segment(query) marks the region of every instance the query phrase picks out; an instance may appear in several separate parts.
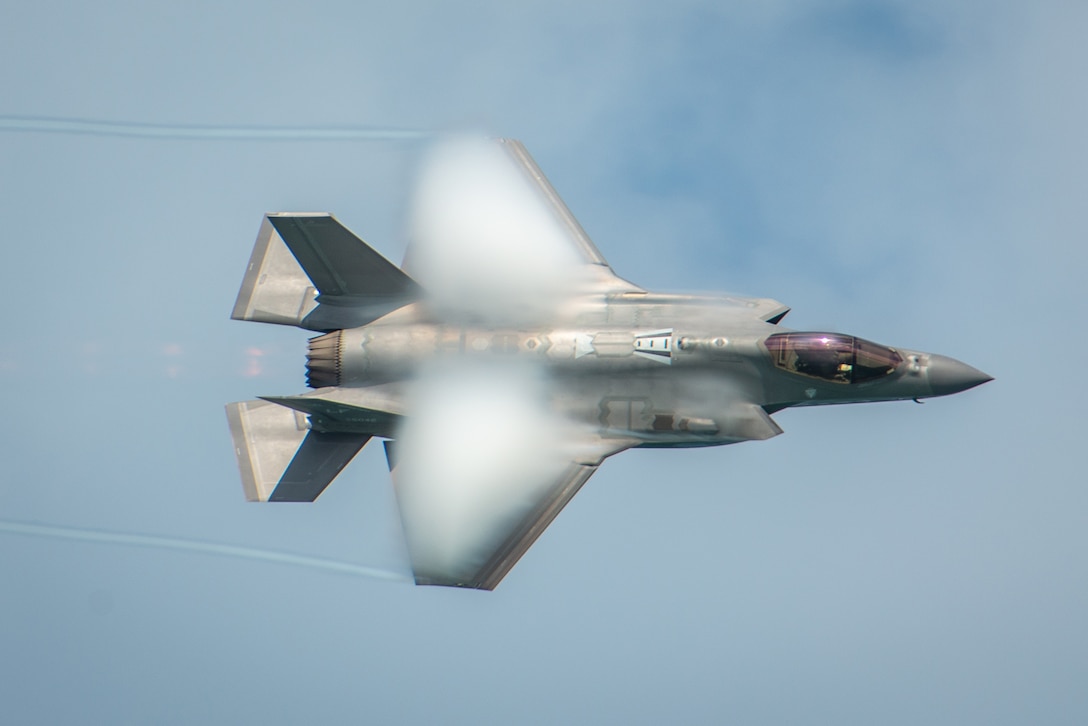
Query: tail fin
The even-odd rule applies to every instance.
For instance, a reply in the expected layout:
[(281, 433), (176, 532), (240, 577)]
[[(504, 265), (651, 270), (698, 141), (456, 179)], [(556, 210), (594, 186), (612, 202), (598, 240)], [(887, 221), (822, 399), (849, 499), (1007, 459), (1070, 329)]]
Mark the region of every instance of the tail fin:
[(305, 415), (292, 409), (264, 401), (247, 401), (227, 405), (226, 410), (247, 501), (286, 501), (307, 502), (315, 500), (367, 442), (371, 436), (366, 434), (321, 432), (310, 430)]
[(327, 213), (281, 213), (265, 215), (232, 315), (232, 319), (290, 325), (317, 331), (327, 331), (363, 325), (420, 298), (420, 288), (413, 280)]

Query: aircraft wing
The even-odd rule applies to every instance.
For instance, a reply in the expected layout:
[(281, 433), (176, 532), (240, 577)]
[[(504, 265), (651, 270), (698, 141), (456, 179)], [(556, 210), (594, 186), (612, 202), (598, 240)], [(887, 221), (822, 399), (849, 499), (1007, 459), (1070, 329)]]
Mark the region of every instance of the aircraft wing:
[(424, 480), (401, 471), (408, 467), (397, 460), (397, 441), (386, 441), (386, 448), (416, 584), (493, 590), (597, 469), (604, 457), (629, 447), (633, 441), (600, 442), (593, 453), (562, 462), (511, 462), (503, 471), (484, 463), (485, 472), (467, 488), (457, 482)]
[(447, 320), (485, 320), (497, 325), (523, 325), (554, 319), (558, 307), (573, 296), (645, 291), (616, 275), (521, 143), (510, 139), (469, 139), (452, 140), (435, 147), (421, 174), (412, 209), (411, 240), (403, 267), (423, 288), (436, 315)]
[(608, 263), (560, 197), (522, 143), (513, 139), (500, 138), (495, 140), (523, 174), (537, 195), (541, 203), (548, 209), (560, 226), (569, 245), (585, 263), (602, 266), (610, 270)]

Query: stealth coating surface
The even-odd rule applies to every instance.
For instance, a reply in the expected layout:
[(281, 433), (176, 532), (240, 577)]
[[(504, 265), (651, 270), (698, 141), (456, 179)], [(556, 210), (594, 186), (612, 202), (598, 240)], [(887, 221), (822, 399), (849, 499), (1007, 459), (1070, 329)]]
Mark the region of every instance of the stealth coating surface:
[(408, 276), (344, 227), (331, 215), (269, 215), (269, 220), (319, 291), (322, 296), (413, 299), (419, 295), (419, 288)]
[(308, 373), (313, 392), (227, 406), (247, 497), (252, 500), (314, 500), (372, 435), (384, 438), (415, 580), (419, 583), (493, 590), (607, 457), (631, 447), (690, 448), (769, 439), (783, 433), (770, 414), (788, 407), (909, 399), (954, 393), (990, 380), (988, 376), (951, 358), (881, 345), (837, 333), (790, 331), (777, 325), (789, 309), (772, 299), (650, 293), (617, 277), (518, 141), (498, 140), (503, 153), (470, 144), (450, 153), (431, 171), (413, 259), (426, 291), (327, 214), (283, 214), (266, 216), (234, 316), (334, 332), (309, 341)]

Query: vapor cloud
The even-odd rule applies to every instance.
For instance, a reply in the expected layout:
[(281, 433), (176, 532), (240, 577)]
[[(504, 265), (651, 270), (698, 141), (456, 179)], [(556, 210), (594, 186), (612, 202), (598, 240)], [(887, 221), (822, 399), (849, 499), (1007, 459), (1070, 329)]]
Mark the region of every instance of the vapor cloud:
[(458, 361), (435, 365), (414, 384), (412, 395), (413, 414), (398, 440), (396, 477), (398, 502), (404, 517), (408, 542), (417, 571), (464, 569), (467, 575), (476, 569), (509, 522), (520, 517), (536, 502), (541, 489), (557, 479), (570, 460), (570, 439), (574, 429), (553, 411), (548, 401), (546, 381), (531, 367)]
[(545, 319), (554, 310), (555, 302), (574, 282), (578, 261), (559, 224), (526, 177), (497, 142), (477, 137), (449, 138), (434, 148), (421, 175), (415, 197), (411, 226), (413, 247), (407, 264), (412, 275), (424, 285), (436, 309), (448, 316), (481, 319), (500, 324)]

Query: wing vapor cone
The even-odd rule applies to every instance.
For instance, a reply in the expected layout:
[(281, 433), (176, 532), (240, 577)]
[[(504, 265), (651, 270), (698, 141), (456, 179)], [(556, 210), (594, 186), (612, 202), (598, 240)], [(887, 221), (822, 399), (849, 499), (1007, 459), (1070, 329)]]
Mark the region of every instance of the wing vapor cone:
[(628, 447), (631, 441), (601, 441), (555, 412), (550, 405), (548, 388), (532, 369), (448, 366), (431, 371), (416, 382), (410, 403), (413, 411), (387, 452), (416, 583), (492, 590), (591, 476), (606, 456)]
[(425, 165), (415, 195), (411, 223), (411, 241), (404, 267), (423, 285), (433, 314), (448, 319), (511, 325), (528, 324), (550, 319), (570, 296), (583, 293), (638, 292), (637, 287), (617, 277), (519, 141), (468, 137), (437, 144)]

